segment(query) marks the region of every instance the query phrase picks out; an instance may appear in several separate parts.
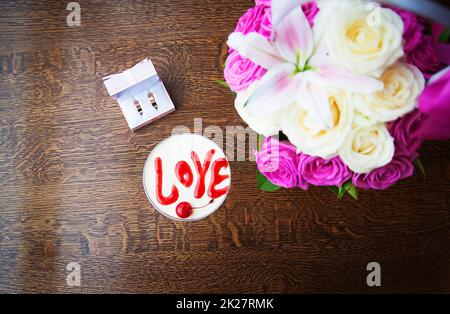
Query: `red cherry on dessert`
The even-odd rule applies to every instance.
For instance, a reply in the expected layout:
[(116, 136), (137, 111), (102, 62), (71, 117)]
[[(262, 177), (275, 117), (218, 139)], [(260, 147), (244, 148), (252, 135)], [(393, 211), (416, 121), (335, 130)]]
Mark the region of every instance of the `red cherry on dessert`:
[(176, 210), (176, 214), (181, 218), (188, 218), (192, 213), (193, 212), (193, 208), (191, 204), (187, 202), (181, 202), (177, 205)]

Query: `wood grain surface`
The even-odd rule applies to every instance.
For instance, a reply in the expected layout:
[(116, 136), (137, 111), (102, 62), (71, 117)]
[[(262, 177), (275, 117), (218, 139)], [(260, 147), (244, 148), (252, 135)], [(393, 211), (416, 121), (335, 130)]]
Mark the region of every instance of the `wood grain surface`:
[[(67, 293), (77, 292), (184, 293), (212, 293), (395, 292), (450, 292), (450, 142), (425, 143), (420, 153), (427, 173), (426, 179), (419, 173), (384, 192), (362, 192), (358, 201), (347, 198), (339, 202), (327, 188), (312, 188), (308, 191), (288, 190), (272, 193), (259, 192), (255, 179), (255, 163), (248, 161), (232, 162), (233, 182), (226, 203), (213, 215), (199, 222), (181, 223), (169, 220), (155, 212), (147, 200), (142, 185), (142, 172), (145, 159), (156, 144), (171, 134), (174, 125), (185, 125), (193, 129), (194, 118), (203, 118), (203, 126), (246, 126), (233, 109), (234, 96), (214, 81), (222, 78), (222, 66), (227, 55), (226, 38), (252, 1), (175, 0), (167, 1), (81, 1), (81, 27), (68, 27), (66, 21), (68, 0), (0, 1), (0, 292)], [(139, 131), (130, 132), (118, 106), (107, 93), (100, 78), (130, 67), (146, 57), (152, 59), (176, 106), (177, 111)], [(382, 287), (369, 288), (366, 283), (366, 265), (374, 260), (382, 267)], [(67, 287), (65, 266), (72, 261), (81, 263), (81, 287)]]

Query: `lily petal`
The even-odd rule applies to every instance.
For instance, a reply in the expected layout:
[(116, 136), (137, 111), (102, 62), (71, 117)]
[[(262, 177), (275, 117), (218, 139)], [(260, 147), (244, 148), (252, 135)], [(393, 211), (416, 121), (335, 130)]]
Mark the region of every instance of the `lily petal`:
[[(275, 30), (275, 39), (274, 41), (280, 54), (288, 61), (297, 65), (301, 70), (303, 68), (311, 55), (312, 55), (314, 47), (314, 39), (312, 30), (300, 6), (293, 8), (279, 23)], [(274, 1), (275, 4), (278, 1)]]
[(235, 107), (237, 111), (240, 116), (248, 125), (252, 129), (259, 134), (261, 134), (266, 137), (274, 135), (278, 135), (279, 131), (281, 131), (281, 120), (284, 115), (285, 108), (275, 111), (270, 115), (266, 117), (260, 117), (256, 118), (249, 115), (246, 105), (249, 99), (257, 89), (262, 81), (256, 81), (243, 91), (238, 92), (235, 100)]
[(292, 74), (296, 68), (293, 64), (285, 63), (274, 68), (268, 71), (261, 80), (260, 85), (249, 99), (246, 105), (249, 114), (254, 117), (261, 117), (270, 115), (275, 111), (289, 105), (294, 102), (301, 86), (301, 81), (298, 75), (294, 76)]
[(272, 24), (273, 26), (272, 31), (272, 35), (274, 35), (274, 30), (278, 25), (281, 20), (294, 8), (310, 1), (312, 0), (274, 0), (276, 1), (272, 1)]
[(328, 98), (328, 95), (324, 84), (310, 83), (307, 88), (310, 92), (315, 105), (317, 106), (317, 110), (324, 125), (325, 129), (329, 129), (333, 128), (333, 118)]
[[(314, 68), (318, 68), (333, 64), (331, 58), (329, 54), (329, 49), (323, 44), (317, 44), (314, 53), (309, 60), (309, 64)], [(314, 37), (315, 41), (318, 37)]]
[(325, 82), (316, 74), (310, 71), (300, 74), (302, 82), (305, 82), (302, 89), (298, 95), (300, 95), (300, 99), (299, 103), (301, 107), (308, 111), (308, 115), (313, 122), (314, 120), (314, 126), (311, 127), (318, 130), (325, 130), (333, 128), (333, 119), (327, 94)]
[(351, 74), (347, 72), (339, 70), (332, 66), (323, 66), (318, 69), (317, 73), (322, 77), (327, 84), (329, 86), (342, 89), (351, 92), (359, 94), (370, 94), (382, 90), (384, 86), (383, 82), (373, 77), (365, 75), (355, 74)]
[(228, 46), (237, 51), (244, 57), (249, 59), (253, 62), (267, 69), (269, 69), (284, 62), (283, 58), (279, 54), (274, 44), (270, 43), (266, 38), (259, 34), (254, 32), (245, 35), (241, 33), (235, 32), (230, 34), (227, 42)]

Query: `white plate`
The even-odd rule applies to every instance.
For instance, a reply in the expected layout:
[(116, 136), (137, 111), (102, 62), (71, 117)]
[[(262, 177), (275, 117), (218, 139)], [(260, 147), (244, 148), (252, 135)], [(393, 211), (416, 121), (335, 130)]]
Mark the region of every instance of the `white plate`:
[[(152, 151), (148, 157), (144, 166), (143, 177), (144, 190), (149, 200), (153, 207), (166, 217), (181, 221), (193, 221), (202, 219), (210, 215), (218, 209), (227, 197), (231, 181), (231, 172), (229, 162), (228, 167), (220, 169), (220, 175), (228, 175), (228, 178), (215, 187), (218, 189), (228, 187), (228, 191), (223, 195), (214, 200), (211, 204), (208, 204), (211, 199), (208, 195), (209, 187), (211, 180), (211, 171), (214, 161), (220, 158), (226, 158), (226, 156), (221, 148), (214, 142), (207, 138), (197, 134), (186, 133), (184, 134), (173, 135), (159, 143)], [(205, 158), (208, 152), (213, 149), (215, 151), (205, 177), (205, 192), (201, 198), (195, 198), (194, 193), (199, 177), (193, 161), (191, 157), (191, 152), (195, 151), (198, 155), (200, 162), (204, 167)], [(171, 192), (172, 185), (175, 185), (179, 193), (179, 197), (177, 201), (169, 205), (163, 205), (158, 202), (156, 195), (156, 176), (155, 161), (159, 156), (162, 160), (163, 178), (162, 191), (164, 196), (168, 196)], [(177, 177), (175, 171), (177, 163), (182, 160), (186, 161), (190, 167), (194, 178), (192, 185), (188, 188), (180, 182)], [(181, 202), (188, 202), (194, 207), (192, 215), (186, 218), (180, 218), (176, 213), (176, 206)], [(205, 206), (201, 208), (195, 208), (195, 207)]]

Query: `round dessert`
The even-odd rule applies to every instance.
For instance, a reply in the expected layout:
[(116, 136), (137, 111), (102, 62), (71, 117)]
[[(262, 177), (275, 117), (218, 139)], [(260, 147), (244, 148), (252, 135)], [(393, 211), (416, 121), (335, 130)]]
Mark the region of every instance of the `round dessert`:
[(231, 180), (231, 173), (228, 161), (222, 149), (214, 142), (201, 135), (186, 133), (171, 136), (157, 145), (149, 155), (144, 166), (143, 179), (145, 192), (152, 205), (162, 214), (172, 219), (187, 221), (199, 220), (208, 216), (221, 206), (228, 193)]

